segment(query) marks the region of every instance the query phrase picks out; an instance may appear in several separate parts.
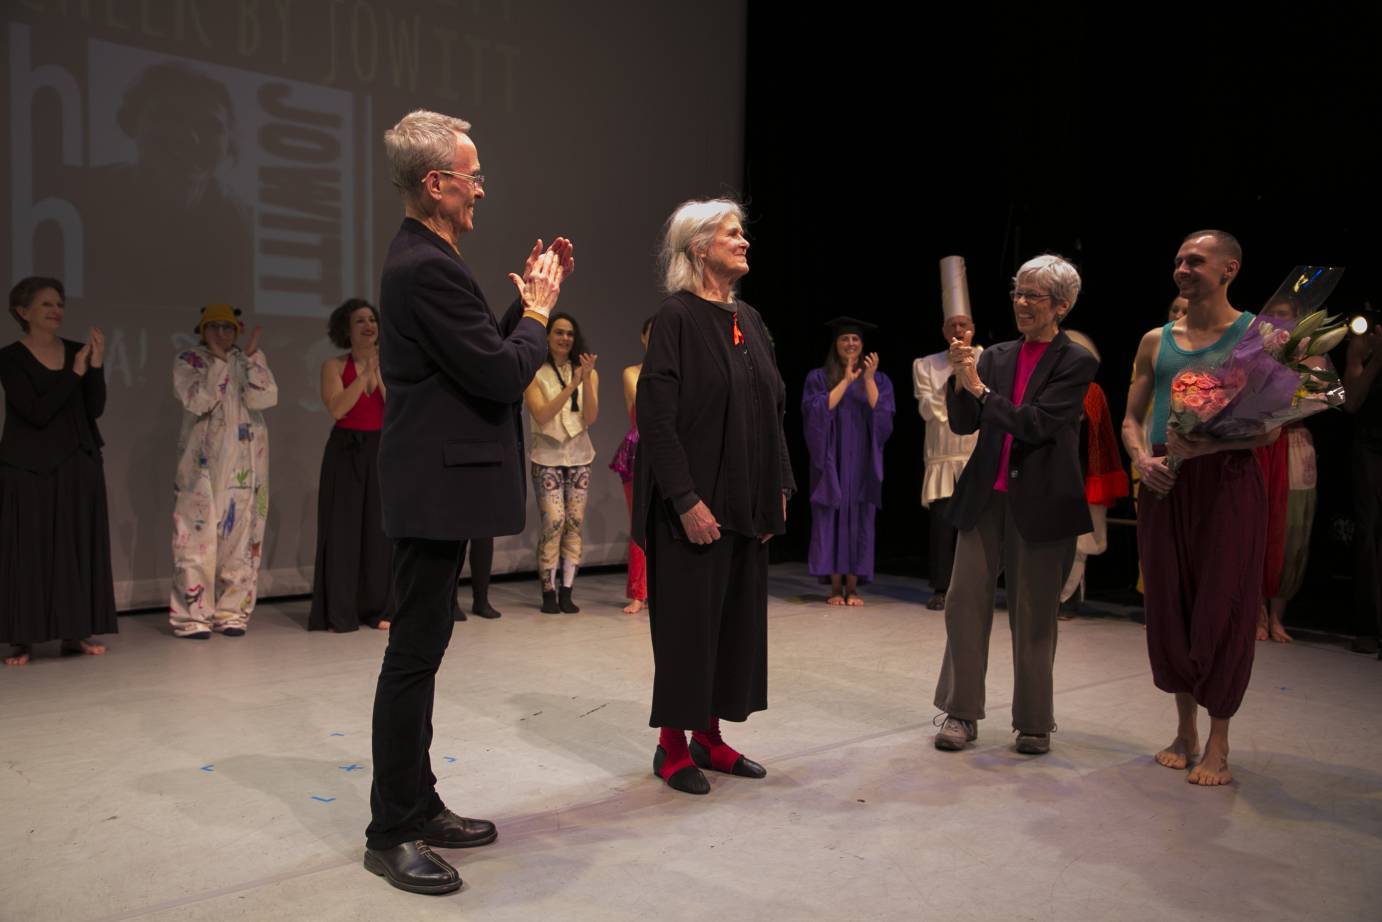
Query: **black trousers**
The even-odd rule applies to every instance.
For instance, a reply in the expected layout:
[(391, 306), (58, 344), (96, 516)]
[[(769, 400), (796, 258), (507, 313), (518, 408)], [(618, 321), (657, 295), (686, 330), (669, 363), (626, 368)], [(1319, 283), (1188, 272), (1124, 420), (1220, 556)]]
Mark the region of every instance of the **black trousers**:
[(475, 606), (487, 601), (493, 562), (494, 546), (494, 538), (478, 538), (469, 540), (469, 558), (472, 598)]
[(455, 588), (467, 542), (408, 538), (394, 541), (393, 574), (397, 605), (377, 685), (373, 714), (372, 751), (374, 770), (371, 794), (371, 821), (366, 831), (367, 848), (384, 850), (417, 838), (424, 823), (445, 809), (436, 791), (429, 753), (433, 733), (431, 720), (436, 676), (453, 631)]
[(932, 500), (928, 509), (929, 519), (928, 563), (929, 571), (928, 575), (933, 591), (943, 593), (948, 592), (954, 563), (957, 538), (957, 531), (946, 518), (945, 514), (949, 498)]
[(767, 706), (767, 549), (758, 538), (726, 532), (711, 545), (696, 545), (678, 537), (664, 505), (656, 504), (651, 515), (647, 552), (648, 598), (655, 669), (650, 726), (697, 730), (707, 728), (714, 717), (737, 722)]
[(1354, 633), (1360, 637), (1382, 637), (1382, 516), (1382, 453), (1370, 447), (1355, 434), (1352, 454), (1354, 519), (1355, 525), (1353, 540), (1354, 560)]

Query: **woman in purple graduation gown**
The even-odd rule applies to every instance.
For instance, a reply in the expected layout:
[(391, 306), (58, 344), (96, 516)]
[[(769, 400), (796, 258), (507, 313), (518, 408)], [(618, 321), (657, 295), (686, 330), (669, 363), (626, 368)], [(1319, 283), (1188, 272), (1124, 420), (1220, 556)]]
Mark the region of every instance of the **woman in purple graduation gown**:
[(857, 584), (873, 580), (875, 517), (880, 502), (883, 473), (883, 447), (891, 433), (895, 406), (893, 387), (887, 376), (878, 370), (878, 353), (864, 353), (863, 335), (877, 329), (873, 324), (843, 316), (828, 323), (833, 332), (832, 344), (823, 366), (807, 374), (802, 401), (803, 424), (811, 463), (810, 473), (812, 532), (807, 566), (811, 575), (831, 580), (830, 605), (863, 605)]

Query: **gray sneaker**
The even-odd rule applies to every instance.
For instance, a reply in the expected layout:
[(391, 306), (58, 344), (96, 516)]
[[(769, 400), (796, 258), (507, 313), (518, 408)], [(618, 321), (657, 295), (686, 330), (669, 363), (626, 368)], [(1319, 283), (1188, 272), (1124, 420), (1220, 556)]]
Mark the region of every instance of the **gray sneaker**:
[(937, 749), (945, 751), (961, 751), (967, 743), (977, 739), (977, 727), (976, 722), (953, 717), (947, 714), (934, 739), (934, 744)]
[(1038, 734), (1032, 734), (1019, 732), (1016, 741), (1016, 751), (1023, 754), (1038, 755), (1049, 753), (1050, 748), (1050, 733)]

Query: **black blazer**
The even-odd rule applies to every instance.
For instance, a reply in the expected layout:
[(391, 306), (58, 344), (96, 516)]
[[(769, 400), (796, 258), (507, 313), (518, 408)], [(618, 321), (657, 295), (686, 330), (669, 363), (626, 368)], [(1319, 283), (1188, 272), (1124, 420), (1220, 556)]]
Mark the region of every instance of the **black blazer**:
[(950, 429), (961, 436), (979, 431), (979, 440), (947, 504), (946, 517), (959, 529), (974, 528), (994, 489), (1005, 435), (1014, 435), (1007, 478), (1008, 495), (1013, 517), (1022, 538), (1036, 543), (1080, 535), (1092, 529), (1080, 466), (1079, 435), (1084, 397), (1098, 367), (1098, 359), (1060, 331), (1040, 359), (1024, 391), (1021, 405), (1014, 405), (1008, 395), (1012, 394), (1021, 339), (993, 345), (981, 352), (977, 368), (980, 379), (992, 390), (983, 404), (966, 390), (956, 393), (953, 382), (946, 382), (946, 398)]
[(81, 448), (97, 456), (103, 443), (95, 421), (103, 414), (106, 398), (106, 388), (102, 368), (90, 368), (80, 377), (72, 371), (74, 359), (82, 344), (64, 339), (64, 368), (60, 373), (45, 368), (23, 343), (16, 342), (0, 350), (0, 383), (4, 390), (6, 411), (3, 433), (0, 437), (0, 462), (34, 472), (44, 473), (55, 469)]
[(382, 275), (380, 299), (380, 366), (387, 393), (379, 453), (380, 486), (385, 533), (390, 537), (454, 540), (516, 534), (525, 526), (526, 483), (521, 418), (521, 396), (548, 351), (543, 323), (522, 316), (522, 303), (515, 301), (501, 322), (496, 320), (469, 267), (444, 240), (416, 220), (406, 218), (389, 248)]

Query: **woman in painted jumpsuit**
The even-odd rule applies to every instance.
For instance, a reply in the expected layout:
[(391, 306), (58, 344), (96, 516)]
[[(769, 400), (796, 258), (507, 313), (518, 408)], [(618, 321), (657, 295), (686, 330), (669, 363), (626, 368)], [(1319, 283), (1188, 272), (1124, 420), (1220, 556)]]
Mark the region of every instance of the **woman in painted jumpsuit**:
[(177, 355), (173, 372), (173, 389), (185, 410), (178, 446), (173, 535), (174, 574), (169, 615), (176, 637), (207, 640), (213, 630), (230, 637), (244, 635), (255, 601), (269, 495), (267, 428), (261, 411), (277, 404), (277, 386), (263, 353), (258, 349), (259, 329), (255, 330), (244, 350), (234, 344), (243, 327), (236, 309), (222, 303), (204, 306), (197, 328), (202, 343)]

